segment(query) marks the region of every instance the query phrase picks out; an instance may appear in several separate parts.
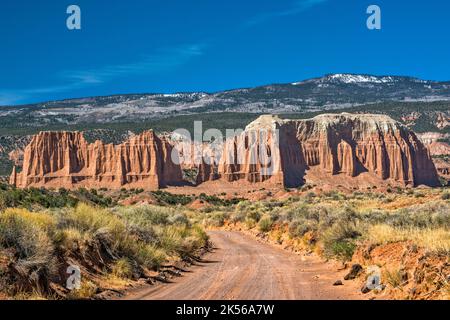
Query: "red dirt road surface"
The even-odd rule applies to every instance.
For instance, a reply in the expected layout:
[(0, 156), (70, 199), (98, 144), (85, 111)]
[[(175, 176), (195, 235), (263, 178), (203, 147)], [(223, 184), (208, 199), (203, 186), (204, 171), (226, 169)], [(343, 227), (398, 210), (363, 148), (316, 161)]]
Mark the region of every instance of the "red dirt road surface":
[(345, 285), (339, 286), (333, 286), (334, 281), (343, 279), (345, 271), (337, 271), (335, 266), (323, 262), (317, 258), (300, 256), (265, 243), (261, 243), (250, 237), (239, 232), (227, 231), (209, 231), (215, 249), (210, 253), (204, 256), (201, 262), (197, 263), (179, 277), (172, 278), (169, 283), (154, 285), (139, 289), (125, 296), (125, 299), (154, 300), (205, 300), (209, 299), (232, 300), (274, 300), (319, 299), (364, 299), (356, 282), (343, 281)]

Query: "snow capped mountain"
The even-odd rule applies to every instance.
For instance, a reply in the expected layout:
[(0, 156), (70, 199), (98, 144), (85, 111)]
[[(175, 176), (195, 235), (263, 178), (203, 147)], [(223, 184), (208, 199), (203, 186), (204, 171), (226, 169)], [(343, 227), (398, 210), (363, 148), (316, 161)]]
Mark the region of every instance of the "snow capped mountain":
[(330, 75), (325, 78), (326, 80), (324, 81), (335, 80), (339, 82), (348, 84), (353, 83), (388, 83), (393, 82), (395, 81), (393, 77), (380, 77), (364, 75), (342, 74), (333, 74), (335, 75)]
[(202, 92), (195, 92), (193, 93), (180, 93), (166, 94), (162, 94), (158, 95), (161, 97), (172, 98), (203, 98), (207, 96), (209, 94)]
[(154, 118), (168, 117), (175, 115), (222, 112), (271, 113), (310, 112), (347, 108), (360, 105), (391, 101), (412, 102), (450, 101), (450, 82), (425, 81), (410, 77), (364, 75), (339, 73), (294, 83), (269, 85), (210, 93), (201, 92), (164, 94), (134, 94), (84, 98), (49, 102), (32, 105), (0, 108), (0, 123), (14, 123), (19, 119), (29, 119), (31, 125), (65, 124), (124, 122), (131, 122)]
[(292, 83), (292, 85), (299, 85), (312, 82), (318, 84), (363, 84), (391, 84), (404, 81), (408, 82), (419, 83), (431, 83), (431, 81), (427, 81), (415, 78), (409, 77), (383, 76), (364, 75), (356, 74), (342, 74), (330, 74), (320, 78), (316, 78), (299, 82)]

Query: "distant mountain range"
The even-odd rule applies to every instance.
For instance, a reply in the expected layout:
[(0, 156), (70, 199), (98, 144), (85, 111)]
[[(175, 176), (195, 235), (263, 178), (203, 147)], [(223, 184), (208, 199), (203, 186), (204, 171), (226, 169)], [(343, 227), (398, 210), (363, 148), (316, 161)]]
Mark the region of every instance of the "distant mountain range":
[(295, 119), (312, 117), (324, 112), (334, 113), (339, 112), (385, 114), (406, 125), (417, 133), (426, 133), (427, 137), (432, 136), (434, 141), (450, 143), (450, 82), (427, 81), (409, 77), (361, 75), (353, 74), (331, 74), (323, 77), (287, 84), (275, 84), (213, 93), (135, 94), (105, 96), (56, 101), (18, 106), (8, 106), (0, 107), (0, 176), (10, 174), (14, 163), (20, 163), (23, 150), (30, 140), (32, 135), (40, 131), (55, 130), (84, 131), (84, 135), (89, 142), (99, 139), (105, 142), (121, 143), (134, 134), (150, 129), (160, 132), (172, 131), (178, 128), (192, 130), (194, 121), (203, 120), (203, 129), (212, 128), (223, 130), (229, 128), (242, 128), (262, 114), (278, 114), (282, 117)]
[(133, 94), (65, 100), (18, 106), (6, 106), (0, 108), (0, 125), (16, 122), (20, 119), (20, 125), (29, 126), (45, 126), (55, 124), (65, 124), (127, 122), (139, 121), (176, 115), (219, 112), (272, 113), (301, 113), (333, 110), (389, 101), (408, 102), (450, 101), (450, 82), (428, 81), (410, 77), (362, 75), (352, 74), (331, 74), (323, 77), (287, 84), (274, 84), (250, 88), (232, 90), (214, 93), (197, 92), (193, 93), (159, 94)]

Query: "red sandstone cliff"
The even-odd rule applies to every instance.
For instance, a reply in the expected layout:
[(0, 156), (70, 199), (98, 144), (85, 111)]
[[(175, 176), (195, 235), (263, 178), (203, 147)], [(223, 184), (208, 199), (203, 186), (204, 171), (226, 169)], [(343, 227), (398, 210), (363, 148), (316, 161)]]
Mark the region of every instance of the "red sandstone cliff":
[[(247, 126), (243, 133), (225, 141), (219, 155), (209, 156), (211, 150), (207, 148), (199, 153), (207, 158), (190, 166), (198, 168), (197, 184), (210, 180), (241, 181), (252, 183), (271, 183), (292, 187), (303, 185), (307, 172), (319, 172), (324, 183), (330, 177), (341, 175), (347, 180), (367, 173), (381, 181), (385, 180), (413, 186), (423, 184), (433, 186), (438, 184), (437, 172), (427, 150), (414, 133), (406, 127), (386, 116), (376, 115), (327, 114), (304, 120), (284, 120), (270, 116), (262, 116)], [(97, 188), (101, 187), (118, 188), (123, 186), (155, 189), (169, 185), (183, 184), (181, 167), (171, 161), (172, 146), (166, 138), (159, 138), (150, 130), (119, 145), (105, 144), (99, 141), (90, 144), (85, 141), (82, 134), (77, 132), (43, 132), (34, 137), (24, 151), (23, 168), (19, 174), (14, 168), (10, 183), (19, 187), (38, 186), (71, 188), (81, 186)], [(176, 151), (185, 143), (175, 144)], [(189, 144), (184, 152), (192, 148)], [(190, 165), (183, 164), (184, 169)], [(193, 152), (193, 157), (199, 156)]]
[(118, 188), (124, 186), (155, 189), (171, 184), (179, 184), (182, 180), (180, 167), (170, 161), (172, 146), (164, 139), (160, 139), (151, 130), (131, 138), (127, 141), (119, 145), (105, 144), (100, 141), (90, 144), (86, 142), (82, 134), (78, 132), (42, 132), (34, 137), (24, 151), (23, 166), (20, 174), (14, 169), (10, 179), (10, 183), (22, 188), (30, 186), (63, 187), (69, 188), (78, 187), (99, 187)]
[[(263, 116), (248, 125), (244, 133), (226, 141), (223, 154), (218, 169), (218, 177), (227, 181), (245, 180), (251, 182), (269, 181), (291, 187), (303, 185), (305, 173), (310, 169), (317, 168), (325, 174), (333, 175), (344, 174), (349, 177), (355, 177), (367, 171), (382, 180), (391, 180), (406, 185), (416, 186), (422, 184), (433, 186), (438, 185), (438, 177), (433, 163), (427, 150), (414, 133), (406, 127), (386, 116), (378, 115), (327, 114), (305, 120), (284, 120), (271, 116)], [(268, 156), (272, 161), (268, 164), (265, 160)], [(273, 133), (278, 130), (278, 137)], [(236, 159), (242, 159), (238, 164)], [(248, 159), (258, 159), (252, 162)]]

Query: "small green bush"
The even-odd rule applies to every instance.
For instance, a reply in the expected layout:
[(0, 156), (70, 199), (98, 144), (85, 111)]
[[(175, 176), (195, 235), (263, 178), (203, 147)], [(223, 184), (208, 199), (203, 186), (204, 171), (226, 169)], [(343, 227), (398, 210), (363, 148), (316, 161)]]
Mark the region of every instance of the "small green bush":
[(264, 216), (259, 220), (258, 225), (258, 227), (261, 232), (267, 232), (271, 230), (273, 223), (273, 222), (270, 216)]
[(353, 254), (356, 247), (355, 240), (357, 238), (361, 235), (351, 224), (341, 221), (335, 224), (330, 228), (323, 233), (322, 238), (324, 249), (325, 256), (330, 257), (334, 257), (344, 261), (350, 260)]
[(318, 226), (317, 223), (311, 220), (301, 220), (303, 221), (297, 220), (293, 220), (289, 225), (288, 229), (289, 231), (289, 235), (292, 237), (300, 237), (304, 236), (307, 232), (313, 231), (317, 231)]
[(444, 200), (450, 200), (450, 192), (445, 192), (441, 195), (441, 199)]
[(152, 193), (159, 202), (163, 204), (174, 205), (185, 205), (191, 202), (192, 202), (193, 198), (189, 196), (172, 194), (168, 192), (160, 190), (152, 192)]
[(254, 219), (250, 218), (247, 217), (244, 222), (247, 229), (251, 229), (255, 227), (257, 224), (257, 223)]
[(114, 263), (111, 269), (111, 273), (115, 276), (119, 278), (123, 278), (128, 279), (132, 278), (133, 274), (133, 268), (128, 258), (121, 258)]
[(261, 217), (261, 213), (259, 211), (255, 210), (253, 210), (249, 211), (246, 215), (246, 218), (248, 219), (255, 220), (253, 221), (257, 222), (259, 221)]
[(17, 269), (22, 277), (26, 277), (34, 271), (38, 271), (43, 274), (50, 277), (57, 273), (56, 260), (54, 256), (54, 246), (49, 234), (53, 232), (54, 224), (54, 220), (46, 214), (32, 213), (22, 210), (12, 209), (0, 214), (0, 248), (13, 249), (17, 260), (15, 264)]
[(209, 214), (207, 218), (205, 220), (205, 224), (209, 226), (216, 227), (220, 227), (224, 225), (226, 217), (224, 212), (214, 212), (210, 214)]

